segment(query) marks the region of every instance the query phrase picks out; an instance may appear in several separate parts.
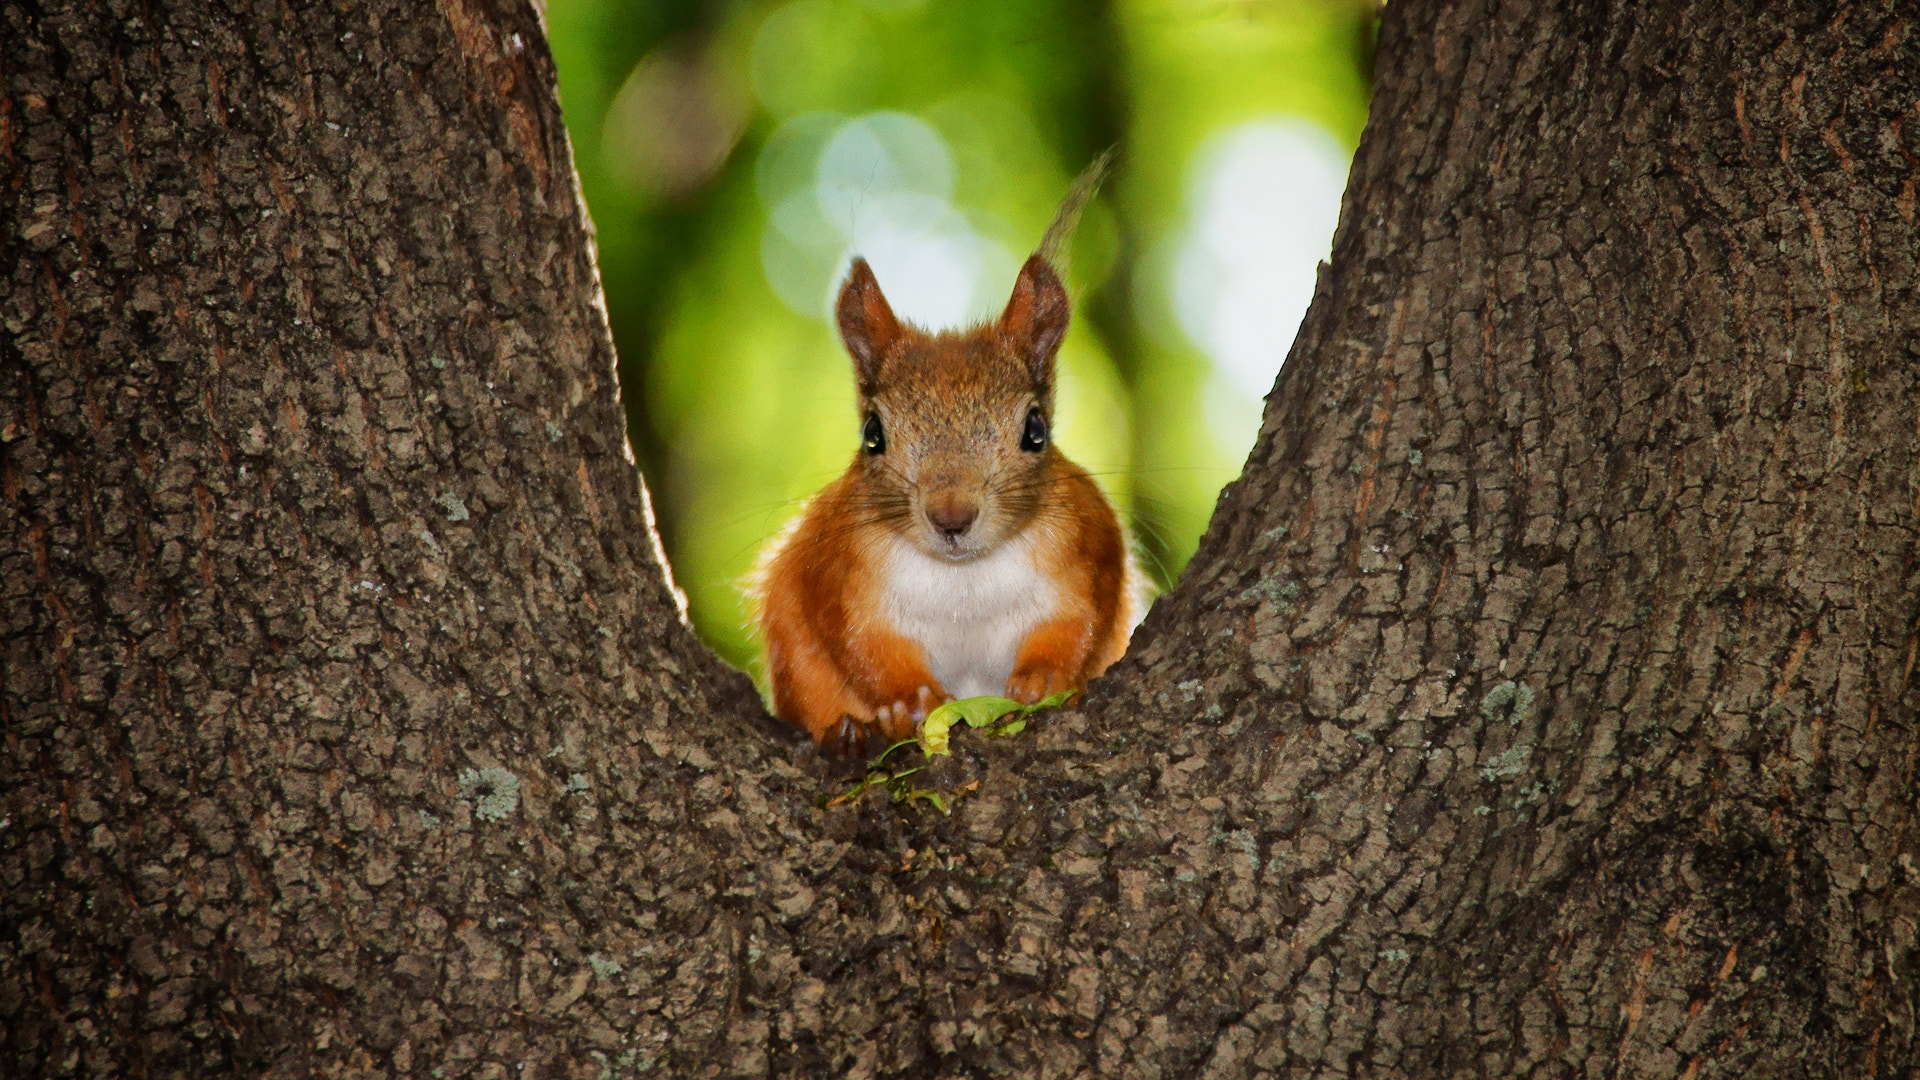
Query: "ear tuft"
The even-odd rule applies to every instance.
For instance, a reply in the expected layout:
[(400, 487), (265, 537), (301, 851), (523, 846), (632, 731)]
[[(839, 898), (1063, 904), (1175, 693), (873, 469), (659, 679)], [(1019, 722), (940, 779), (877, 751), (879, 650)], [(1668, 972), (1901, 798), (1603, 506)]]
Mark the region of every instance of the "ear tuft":
[(836, 305), (836, 318), (844, 342), (854, 361), (857, 384), (862, 394), (871, 394), (877, 386), (882, 361), (901, 334), (901, 327), (885, 298), (873, 273), (865, 259), (855, 257), (840, 291)]
[(1021, 269), (1008, 304), (999, 320), (1000, 333), (1026, 363), (1035, 388), (1049, 393), (1053, 387), (1054, 361), (1069, 324), (1071, 303), (1058, 276), (1043, 257), (1036, 255), (1029, 258)]

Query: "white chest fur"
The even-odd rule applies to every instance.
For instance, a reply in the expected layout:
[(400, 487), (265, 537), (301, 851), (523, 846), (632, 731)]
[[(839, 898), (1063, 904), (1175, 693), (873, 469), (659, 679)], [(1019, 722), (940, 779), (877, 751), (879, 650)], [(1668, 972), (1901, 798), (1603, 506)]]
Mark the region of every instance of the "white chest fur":
[(894, 539), (881, 567), (881, 613), (898, 633), (922, 646), (930, 669), (947, 693), (957, 697), (1003, 694), (1021, 643), (1057, 606), (1053, 585), (1035, 567), (1028, 538), (1021, 537), (978, 559), (960, 564), (928, 555), (905, 539)]

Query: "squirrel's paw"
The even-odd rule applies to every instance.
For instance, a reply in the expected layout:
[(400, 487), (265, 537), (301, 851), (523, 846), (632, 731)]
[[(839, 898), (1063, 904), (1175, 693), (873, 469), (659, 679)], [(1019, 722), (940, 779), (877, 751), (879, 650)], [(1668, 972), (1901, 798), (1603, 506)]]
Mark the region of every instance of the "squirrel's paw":
[(1074, 684), (1066, 674), (1056, 669), (1037, 667), (1029, 669), (1017, 669), (1008, 680), (1006, 697), (1024, 704), (1033, 704), (1055, 693), (1072, 688)]
[(847, 715), (843, 715), (840, 720), (832, 724), (823, 732), (819, 741), (822, 749), (843, 757), (852, 757), (863, 753), (870, 734), (869, 726)]
[(891, 741), (898, 741), (912, 737), (919, 722), (923, 720), (931, 709), (952, 698), (937, 692), (928, 686), (922, 684), (910, 698), (898, 700), (876, 710), (874, 724)]

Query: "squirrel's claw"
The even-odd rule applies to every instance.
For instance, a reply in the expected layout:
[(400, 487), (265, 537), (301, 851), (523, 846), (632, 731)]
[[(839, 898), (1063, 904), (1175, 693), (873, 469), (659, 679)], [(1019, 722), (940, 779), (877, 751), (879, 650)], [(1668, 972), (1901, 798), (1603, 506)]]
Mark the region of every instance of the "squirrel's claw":
[(894, 706), (894, 716), (907, 718), (915, 725), (924, 720), (930, 710), (950, 699), (946, 695), (935, 693), (929, 686), (921, 685), (917, 690), (911, 703), (905, 702), (896, 702)]
[(1007, 697), (1022, 704), (1033, 704), (1059, 691), (1068, 689), (1073, 685), (1065, 674), (1051, 669), (1038, 668), (1027, 670), (1016, 670), (1009, 679), (1007, 686)]
[(822, 747), (842, 757), (852, 757), (863, 752), (867, 741), (869, 732), (866, 726), (848, 715), (843, 715), (838, 722), (829, 727), (822, 740)]
[(916, 723), (923, 721), (928, 713), (934, 708), (954, 700), (952, 696), (943, 692), (931, 690), (928, 686), (921, 686), (918, 691), (918, 700), (916, 710), (913, 714), (913, 718)]
[(891, 742), (913, 737), (917, 726), (933, 708), (952, 699), (947, 695), (922, 684), (910, 698), (899, 700), (876, 710), (874, 724)]

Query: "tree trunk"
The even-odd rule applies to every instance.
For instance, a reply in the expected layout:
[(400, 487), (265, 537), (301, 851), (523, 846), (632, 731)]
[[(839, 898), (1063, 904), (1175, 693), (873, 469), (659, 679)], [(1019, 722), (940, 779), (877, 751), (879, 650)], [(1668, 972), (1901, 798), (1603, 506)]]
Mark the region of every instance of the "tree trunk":
[(1920, 619), (1920, 400), (1913, 222), (1920, 43), (1895, 5), (1746, 12), (1725, 4), (1388, 4), (1374, 102), (1334, 252), (1245, 474), (1226, 494), (1190, 571), (1078, 708), (991, 744), (964, 737), (928, 783), (954, 797), (952, 816), (870, 795), (823, 810), (835, 769), (797, 746), (683, 625), (628, 456), (597, 285), (537, 16), (514, 5), (131, 5), (0, 7), (0, 404), (5, 792), (0, 814), (0, 1069), (5, 1075), (864, 1076), (1900, 1076), (1916, 1067), (1915, 658)]

